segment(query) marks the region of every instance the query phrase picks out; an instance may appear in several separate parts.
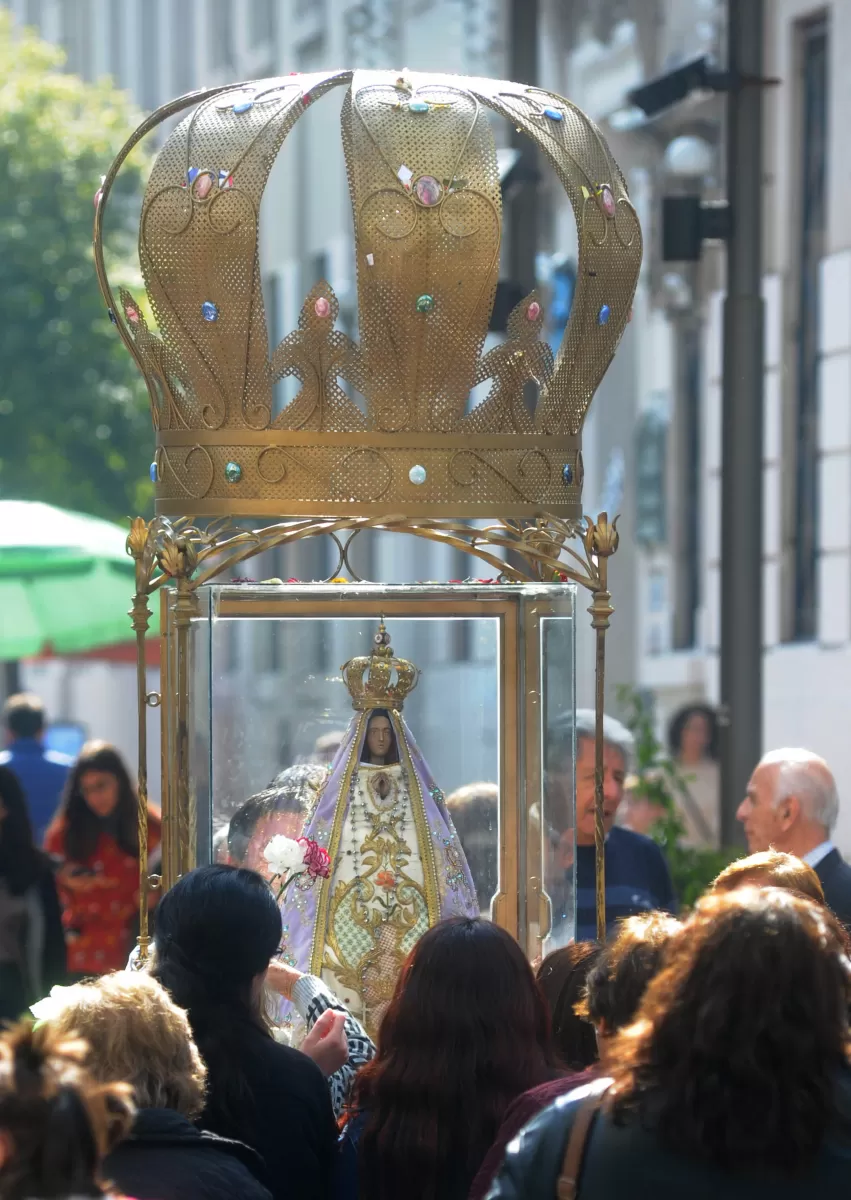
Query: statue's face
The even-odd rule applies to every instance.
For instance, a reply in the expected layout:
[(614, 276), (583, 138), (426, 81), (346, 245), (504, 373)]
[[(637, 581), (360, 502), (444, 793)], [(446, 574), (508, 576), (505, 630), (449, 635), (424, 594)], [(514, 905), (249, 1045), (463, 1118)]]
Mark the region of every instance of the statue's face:
[(389, 719), (384, 716), (373, 716), (369, 722), (366, 736), (367, 748), (371, 757), (382, 759), (390, 750), (392, 739), (392, 728)]

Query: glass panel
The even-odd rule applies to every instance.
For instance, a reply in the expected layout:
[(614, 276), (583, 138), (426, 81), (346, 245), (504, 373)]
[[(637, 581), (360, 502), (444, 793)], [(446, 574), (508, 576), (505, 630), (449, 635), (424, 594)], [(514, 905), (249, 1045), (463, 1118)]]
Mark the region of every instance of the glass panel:
[[(375, 894), (396, 884), (409, 872), (435, 878), (429, 921), (453, 911), (481, 912), (518, 934), (532, 957), (571, 938), (574, 929), (573, 816), (574, 587), (559, 585), (237, 585), (200, 587), (188, 640), (190, 790), (197, 817), (181, 824), (197, 845), (198, 861), (234, 861), (268, 872), (264, 852), (272, 836), (309, 834), (332, 853), (332, 872), (342, 871), (346, 853), (354, 880), (366, 879), (364, 812), (383, 829), (397, 820), (404, 854), (373, 869)], [(401, 723), (390, 718), (399, 759), (371, 762), (367, 723), (360, 722), (340, 666), (357, 656), (370, 657), (382, 616), (394, 655), (416, 665), (419, 681), (404, 699)], [(172, 610), (168, 622), (170, 711), (177, 712), (176, 627)], [(383, 796), (366, 791), (383, 772), (389, 776), (390, 810), (382, 816)], [(167, 764), (174, 764), (175, 717), (168, 741)]]

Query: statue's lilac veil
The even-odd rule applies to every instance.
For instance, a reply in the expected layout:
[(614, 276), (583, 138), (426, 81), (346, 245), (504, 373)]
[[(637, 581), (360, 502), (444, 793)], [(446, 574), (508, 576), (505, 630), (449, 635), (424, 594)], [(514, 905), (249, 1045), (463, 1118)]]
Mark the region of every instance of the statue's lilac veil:
[[(313, 813), (304, 827), (304, 836), (315, 840), (330, 852), (333, 871), (327, 880), (318, 881), (308, 890), (290, 889), (282, 904), (283, 927), (282, 959), (302, 972), (318, 974), (322, 966), (312, 952), (317, 915), (322, 907), (322, 896), (332, 887), (334, 858), (341, 831), (351, 802), (351, 785), (361, 759), (370, 711), (364, 711), (353, 717), (330, 768), (328, 778)], [(430, 926), (451, 915), (479, 916), (475, 887), (464, 853), (445, 805), (444, 798), (409, 728), (399, 712), (386, 710), (395, 732), (400, 762), (413, 776), (409, 781), (409, 794), (414, 805), (422, 798), (425, 834), (431, 843), (436, 877), (436, 909), (428, 915)], [(316, 944), (322, 946), (325, 930), (317, 930)], [(426, 847), (421, 847), (425, 868)]]

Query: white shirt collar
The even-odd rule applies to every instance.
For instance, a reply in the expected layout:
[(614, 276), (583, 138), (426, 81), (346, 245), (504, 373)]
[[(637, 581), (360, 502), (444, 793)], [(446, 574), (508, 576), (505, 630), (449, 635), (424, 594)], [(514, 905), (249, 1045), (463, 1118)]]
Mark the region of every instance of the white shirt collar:
[(832, 840), (827, 839), (806, 854), (802, 856), (804, 862), (814, 868), (833, 851), (834, 847)]

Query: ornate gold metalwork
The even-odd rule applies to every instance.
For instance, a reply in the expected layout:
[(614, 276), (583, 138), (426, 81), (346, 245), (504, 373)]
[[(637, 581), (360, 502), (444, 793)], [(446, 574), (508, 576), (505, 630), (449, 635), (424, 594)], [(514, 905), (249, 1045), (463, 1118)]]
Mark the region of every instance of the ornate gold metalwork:
[[(579, 436), (586, 411), (629, 318), (641, 257), (641, 233), (623, 178), (598, 129), (574, 105), (556, 94), (508, 82), (415, 73), (347, 71), (299, 75), (203, 91), (166, 105), (141, 124), (107, 174), (95, 220), (95, 258), (102, 288), (123, 339), (146, 378), (157, 435), (157, 512), (162, 515), (378, 517), (397, 511), (411, 520), (478, 518), (580, 518), (582, 469)], [(341, 130), (354, 218), (360, 343), (335, 330), (338, 302), (327, 281), (316, 285), (304, 303), (297, 330), (270, 348), (262, 296), (258, 249), (260, 204), (274, 159), (305, 108), (336, 87), (346, 86)], [(570, 318), (556, 359), (544, 341), (542, 301), (532, 292), (513, 311), (506, 344), (482, 355), (496, 288), (502, 232), (500, 185), (489, 113), (501, 115), (530, 137), (554, 169), (572, 204), (578, 231), (578, 274)], [(105, 273), (101, 237), (103, 216), (117, 171), (143, 134), (184, 110), (191, 110), (168, 136), (151, 172), (140, 223), (140, 261), (157, 331), (150, 330), (138, 302), (124, 289), (114, 298)], [(278, 414), (273, 406), (273, 384), (288, 374), (301, 380), (300, 393)], [(468, 412), (470, 389), (491, 379), (490, 395)], [(523, 387), (535, 379), (541, 392), (533, 412), (527, 409)], [(356, 403), (339, 383), (346, 382), (365, 399)]]
[(390, 636), (382, 619), (376, 634), (374, 647), (370, 655), (354, 657), (342, 666), (341, 675), (352, 697), (353, 706), (357, 712), (377, 708), (387, 708), (398, 712), (402, 711), (405, 698), (416, 686), (419, 676), (419, 670), (409, 661), (396, 658), (391, 647)]

